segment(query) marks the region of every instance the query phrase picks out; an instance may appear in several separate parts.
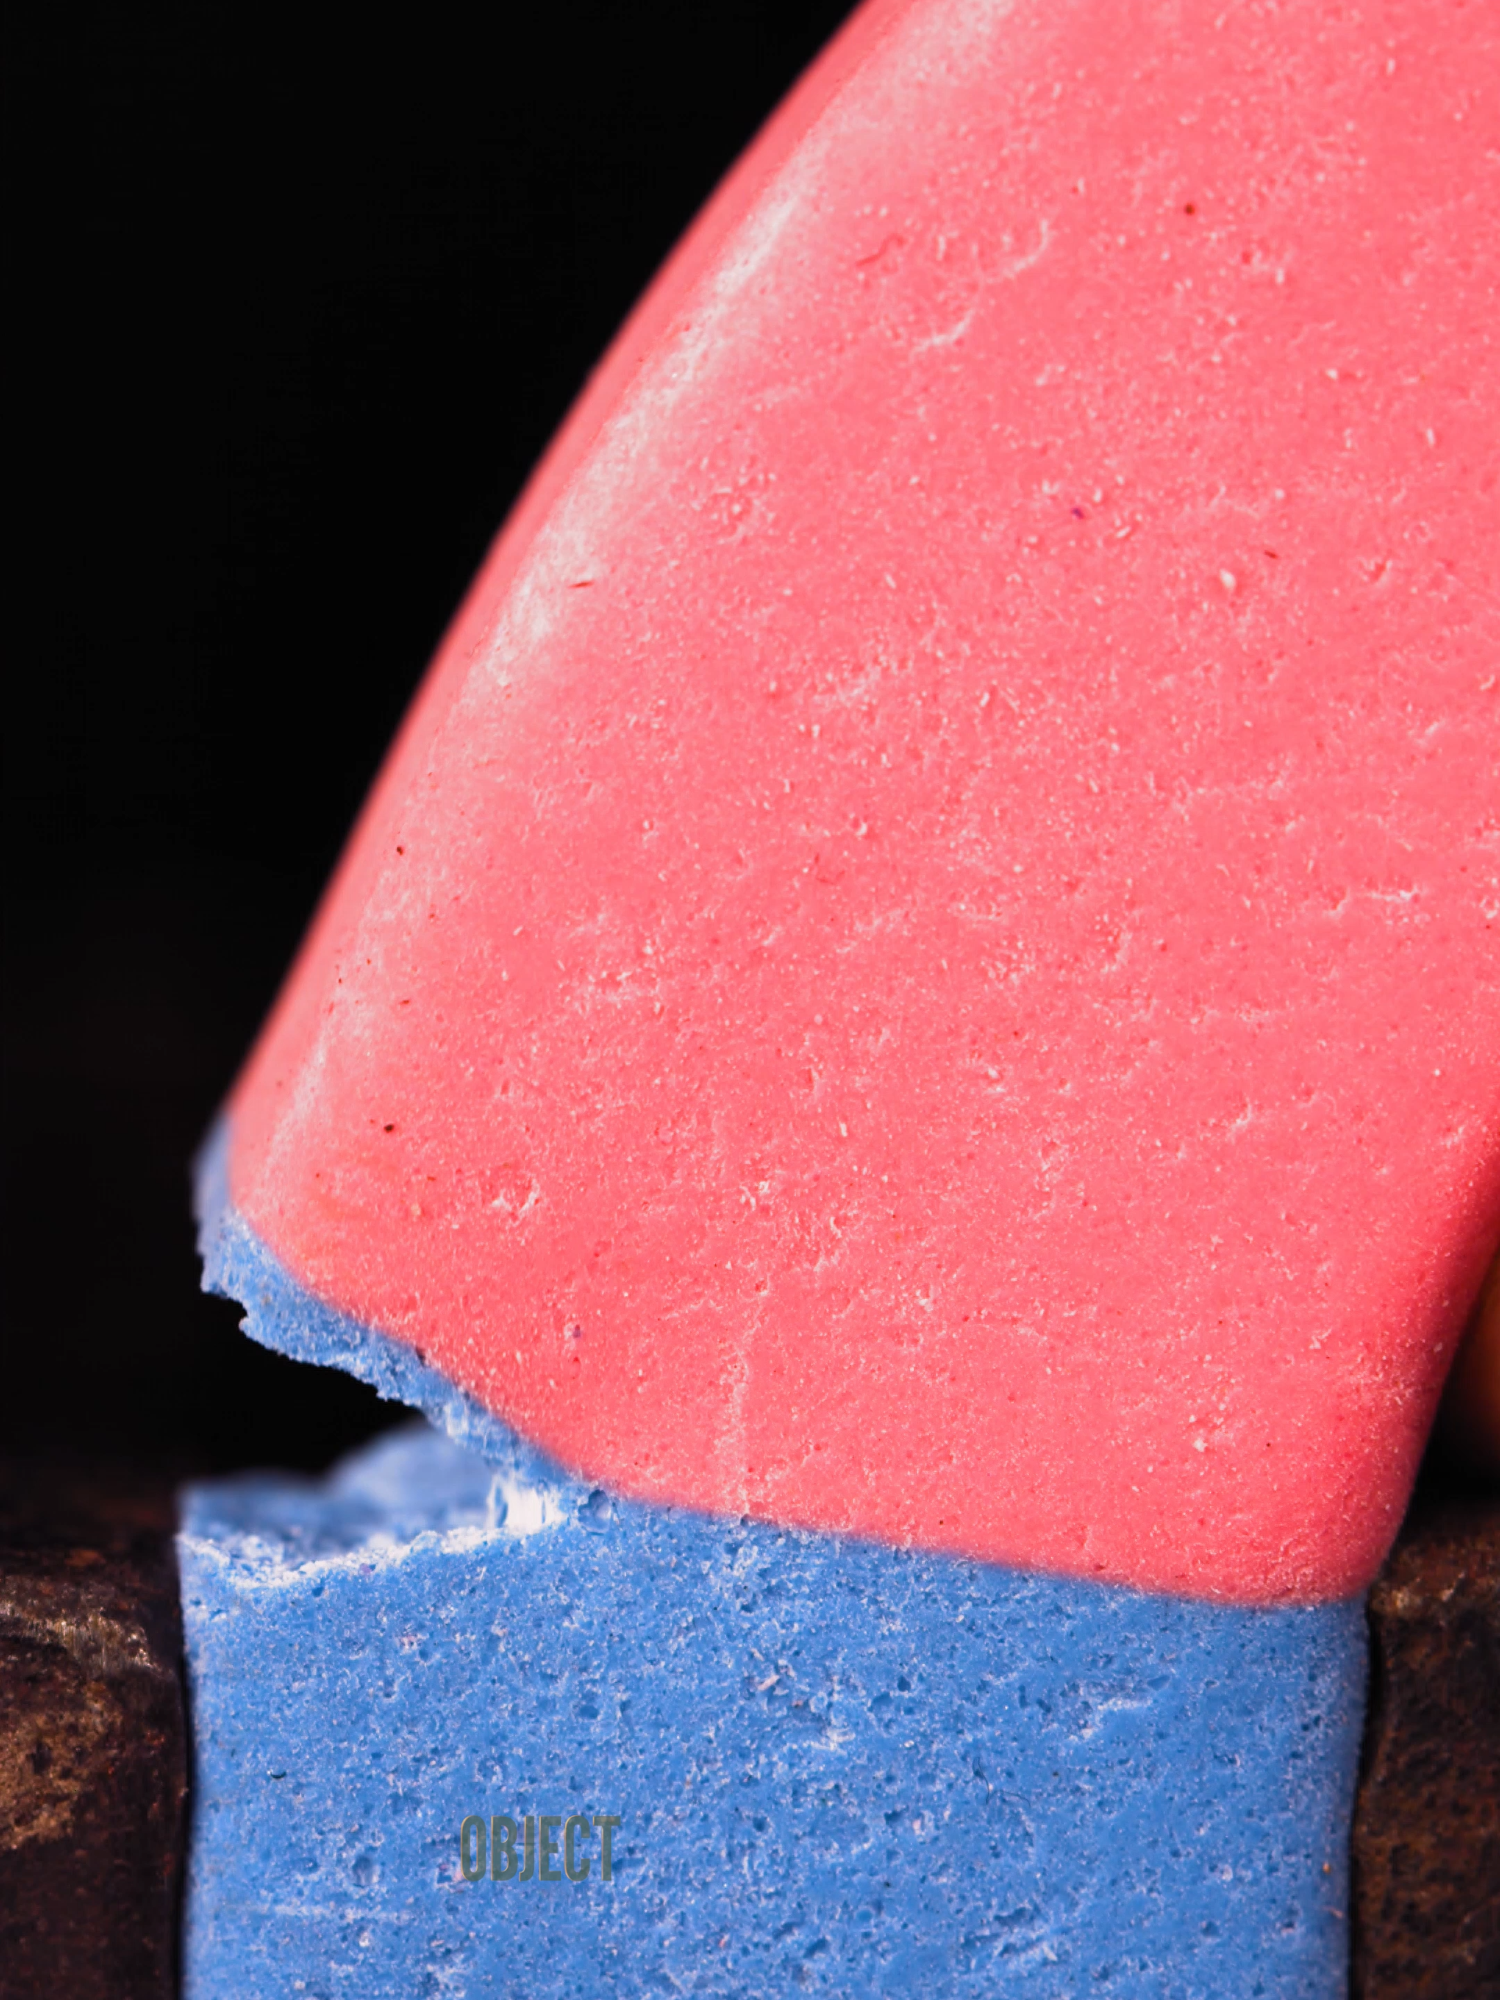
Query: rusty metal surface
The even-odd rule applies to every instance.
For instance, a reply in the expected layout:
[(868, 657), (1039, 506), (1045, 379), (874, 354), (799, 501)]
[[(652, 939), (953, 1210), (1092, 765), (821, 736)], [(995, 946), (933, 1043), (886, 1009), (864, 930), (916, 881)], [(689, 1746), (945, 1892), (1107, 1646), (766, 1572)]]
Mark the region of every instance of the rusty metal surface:
[(65, 1994), (79, 2000), (166, 2000), (175, 1990), (176, 1924), (184, 1833), (187, 1764), (171, 1487), (165, 1478), (0, 1465), (0, 1990), (6, 2000)]
[(1500, 1994), (1500, 1497), (1419, 1498), (1370, 1597), (1371, 1685), (1364, 1763), (1354, 1822), (1354, 1994), (1357, 2000), (1495, 2000)]

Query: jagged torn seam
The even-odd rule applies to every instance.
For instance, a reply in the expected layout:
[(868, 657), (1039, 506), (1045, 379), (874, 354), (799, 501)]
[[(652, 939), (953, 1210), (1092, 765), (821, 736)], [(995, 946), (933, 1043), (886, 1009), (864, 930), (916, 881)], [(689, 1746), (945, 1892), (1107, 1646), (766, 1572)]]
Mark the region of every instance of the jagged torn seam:
[(326, 1304), (291, 1277), (234, 1207), (228, 1184), (230, 1120), (219, 1117), (193, 1163), (194, 1200), (203, 1289), (244, 1306), (242, 1329), (259, 1343), (299, 1361), (340, 1368), (373, 1387), (381, 1397), (422, 1411), (436, 1428), (501, 1471), (520, 1488), (567, 1489), (577, 1485), (556, 1463), (422, 1360), (410, 1348)]

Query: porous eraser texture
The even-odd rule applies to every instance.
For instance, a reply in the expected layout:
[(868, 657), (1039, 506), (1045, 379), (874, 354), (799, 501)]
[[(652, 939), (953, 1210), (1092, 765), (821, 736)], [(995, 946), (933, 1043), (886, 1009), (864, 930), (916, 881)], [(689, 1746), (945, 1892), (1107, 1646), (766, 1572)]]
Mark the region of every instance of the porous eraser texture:
[(185, 1493), (179, 1546), (195, 1747), (195, 1805), (185, 1924), (186, 2000), (412, 2000), (421, 1994), (513, 2000), (678, 1993), (759, 1999), (779, 1993), (1173, 2000), (1333, 2000), (1345, 1990), (1348, 1831), (1366, 1669), (1361, 1604), (1266, 1609), (1208, 1605), (607, 1498), (526, 1453), (485, 1461), (422, 1425), (380, 1439), (319, 1482), (264, 1474), (199, 1485)]
[(229, 1202), (294, 1284), (612, 1491), (1124, 1583), (1247, 1602), (1335, 1600), (1368, 1584), (1400, 1521), (1446, 1365), (1500, 1230), (1500, 828), (1495, 807), (1500, 579), (1500, 8), (1440, 0), (1227, 7), (1218, 0), (877, 0), (856, 15), (714, 197), (597, 372), (480, 573), (398, 740), (230, 1109)]

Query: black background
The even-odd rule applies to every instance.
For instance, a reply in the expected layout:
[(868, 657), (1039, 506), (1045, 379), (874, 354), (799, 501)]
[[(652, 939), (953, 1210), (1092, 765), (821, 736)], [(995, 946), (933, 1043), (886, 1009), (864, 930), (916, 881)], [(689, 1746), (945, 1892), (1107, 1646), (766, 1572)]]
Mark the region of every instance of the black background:
[(57, 8), (6, 52), (12, 199), (7, 237), (11, 508), (5, 731), (5, 1230), (0, 1452), (137, 1457), (188, 1471), (257, 1463), (320, 1464), (397, 1413), (349, 1379), (269, 1355), (238, 1334), (236, 1308), (198, 1293), (185, 1167), (264, 1012), (398, 717), (487, 542), (606, 341), (704, 196), (847, 10), (846, 0), (558, 0), (544, 12), (502, 6), (486, 19), (214, 9)]

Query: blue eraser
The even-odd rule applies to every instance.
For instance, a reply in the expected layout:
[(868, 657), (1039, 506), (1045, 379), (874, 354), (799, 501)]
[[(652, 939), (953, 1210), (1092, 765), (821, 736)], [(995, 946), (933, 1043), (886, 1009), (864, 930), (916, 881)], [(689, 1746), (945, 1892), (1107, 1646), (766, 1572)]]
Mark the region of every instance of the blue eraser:
[(1340, 1996), (1345, 1986), (1348, 1836), (1366, 1676), (1362, 1603), (1262, 1610), (1216, 1606), (609, 1499), (494, 1433), (481, 1456), (420, 1423), (370, 1445), (320, 1482), (265, 1474), (196, 1485), (185, 1492), (180, 1557), (197, 1767), (185, 1924), (186, 2000), (414, 2000), (414, 1996), (802, 1995), (1182, 1997)]

